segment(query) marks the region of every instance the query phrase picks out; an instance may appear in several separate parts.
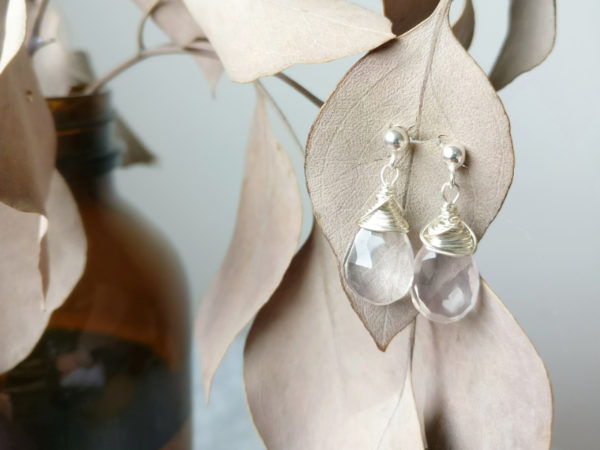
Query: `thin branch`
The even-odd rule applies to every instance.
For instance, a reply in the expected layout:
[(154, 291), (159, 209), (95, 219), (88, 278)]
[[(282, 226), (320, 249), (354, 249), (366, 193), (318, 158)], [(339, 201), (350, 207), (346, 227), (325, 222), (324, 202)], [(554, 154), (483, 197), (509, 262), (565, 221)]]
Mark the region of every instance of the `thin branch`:
[(41, 40), (40, 31), (44, 16), (48, 6), (49, 0), (40, 0), (37, 6), (34, 10), (33, 18), (31, 24), (31, 31), (27, 43), (27, 48), (29, 55), (33, 55), (34, 53), (45, 45), (49, 43)]
[(324, 103), (323, 101), (299, 83), (294, 80), (285, 74), (281, 72), (274, 75), (277, 78), (284, 82), (304, 96), (315, 105), (320, 109)]
[(304, 149), (297, 135), (294, 130), (289, 121), (279, 106), (260, 80), (257, 80), (256, 83), (257, 86), (265, 96), (272, 107), (275, 111), (279, 117), (284, 126), (292, 138), (297, 147), (302, 155), (304, 157)]
[(191, 54), (211, 58), (216, 58), (216, 54), (212, 51), (190, 47), (183, 47), (168, 45), (150, 49), (144, 50), (132, 57), (124, 61), (110, 71), (86, 89), (85, 94), (91, 94), (96, 93), (110, 81), (135, 64), (151, 57), (164, 55)]

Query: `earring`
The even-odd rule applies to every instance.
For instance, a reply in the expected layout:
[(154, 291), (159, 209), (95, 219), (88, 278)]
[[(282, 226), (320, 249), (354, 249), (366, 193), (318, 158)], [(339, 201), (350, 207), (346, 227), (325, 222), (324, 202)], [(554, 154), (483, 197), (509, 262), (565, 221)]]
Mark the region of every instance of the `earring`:
[(440, 215), (425, 226), (419, 235), (423, 245), (415, 259), (415, 271), (411, 294), (413, 304), (418, 311), (430, 320), (442, 323), (448, 323), (458, 321), (471, 311), (477, 302), (480, 284), (479, 273), (473, 257), (477, 246), (476, 236), (459, 215), (456, 204), (459, 196), (459, 187), (455, 181), (456, 171), (464, 165), (466, 154), (465, 147), (458, 145), (442, 145), (442, 157), (446, 164), (450, 173), (450, 179), (442, 187), (441, 191), (443, 202)]
[(409, 225), (404, 216), (404, 211), (397, 198), (396, 185), (400, 172), (398, 165), (402, 152), (408, 149), (410, 141), (407, 131), (403, 128), (395, 126), (387, 130), (384, 136), (384, 142), (390, 153), (390, 160), (382, 169), (380, 175), (382, 186), (376, 197), (376, 203), (359, 221), (359, 229), (346, 256), (344, 264), (344, 276), (348, 286), (356, 293), (374, 304), (385, 305), (402, 299), (411, 289), (414, 267), (414, 254), (408, 237)]

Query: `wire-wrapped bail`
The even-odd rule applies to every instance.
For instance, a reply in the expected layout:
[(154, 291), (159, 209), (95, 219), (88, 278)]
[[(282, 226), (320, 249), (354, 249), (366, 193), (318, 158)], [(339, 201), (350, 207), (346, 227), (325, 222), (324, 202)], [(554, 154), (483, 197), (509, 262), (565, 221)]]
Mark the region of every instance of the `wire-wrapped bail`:
[(477, 239), (474, 233), (471, 229), (460, 217), (457, 210), (456, 204), (448, 202), (444, 202), (441, 209), (441, 213), (424, 227), (420, 234), (421, 241), (428, 249), (438, 253), (454, 256), (468, 256), (475, 253), (477, 246)]
[(386, 232), (390, 231), (407, 233), (410, 227), (404, 216), (404, 211), (397, 200), (395, 191), (392, 186), (383, 186), (377, 195), (377, 203), (360, 219), (358, 224), (361, 228), (373, 231)]

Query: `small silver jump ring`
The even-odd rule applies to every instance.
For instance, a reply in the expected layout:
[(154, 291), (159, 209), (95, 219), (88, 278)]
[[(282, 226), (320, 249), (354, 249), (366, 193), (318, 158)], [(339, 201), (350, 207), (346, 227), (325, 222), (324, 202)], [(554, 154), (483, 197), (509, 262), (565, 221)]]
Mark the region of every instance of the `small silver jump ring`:
[[(382, 169), (380, 173), (380, 177), (382, 184), (388, 187), (390, 187), (394, 185), (397, 181), (399, 177), (400, 173), (399, 169), (394, 167), (389, 164), (386, 164)], [(386, 169), (392, 170), (393, 175), (392, 176), (391, 180), (387, 181), (386, 180)]]
[[(455, 183), (450, 182), (446, 182), (442, 187), (441, 189), (441, 193), (443, 198), (446, 203), (453, 204), (457, 201), (460, 195), (459, 186)], [(454, 198), (450, 199), (448, 197), (451, 193), (450, 189), (455, 191)]]

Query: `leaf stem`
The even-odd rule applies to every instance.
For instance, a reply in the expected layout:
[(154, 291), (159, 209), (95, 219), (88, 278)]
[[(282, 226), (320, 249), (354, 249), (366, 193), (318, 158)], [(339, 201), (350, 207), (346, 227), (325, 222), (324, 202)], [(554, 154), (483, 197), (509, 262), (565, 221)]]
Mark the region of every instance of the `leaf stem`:
[(304, 96), (316, 106), (320, 109), (324, 103), (323, 101), (299, 83), (294, 80), (282, 72), (281, 72), (274, 75), (274, 76), (290, 86), (291, 87)]

